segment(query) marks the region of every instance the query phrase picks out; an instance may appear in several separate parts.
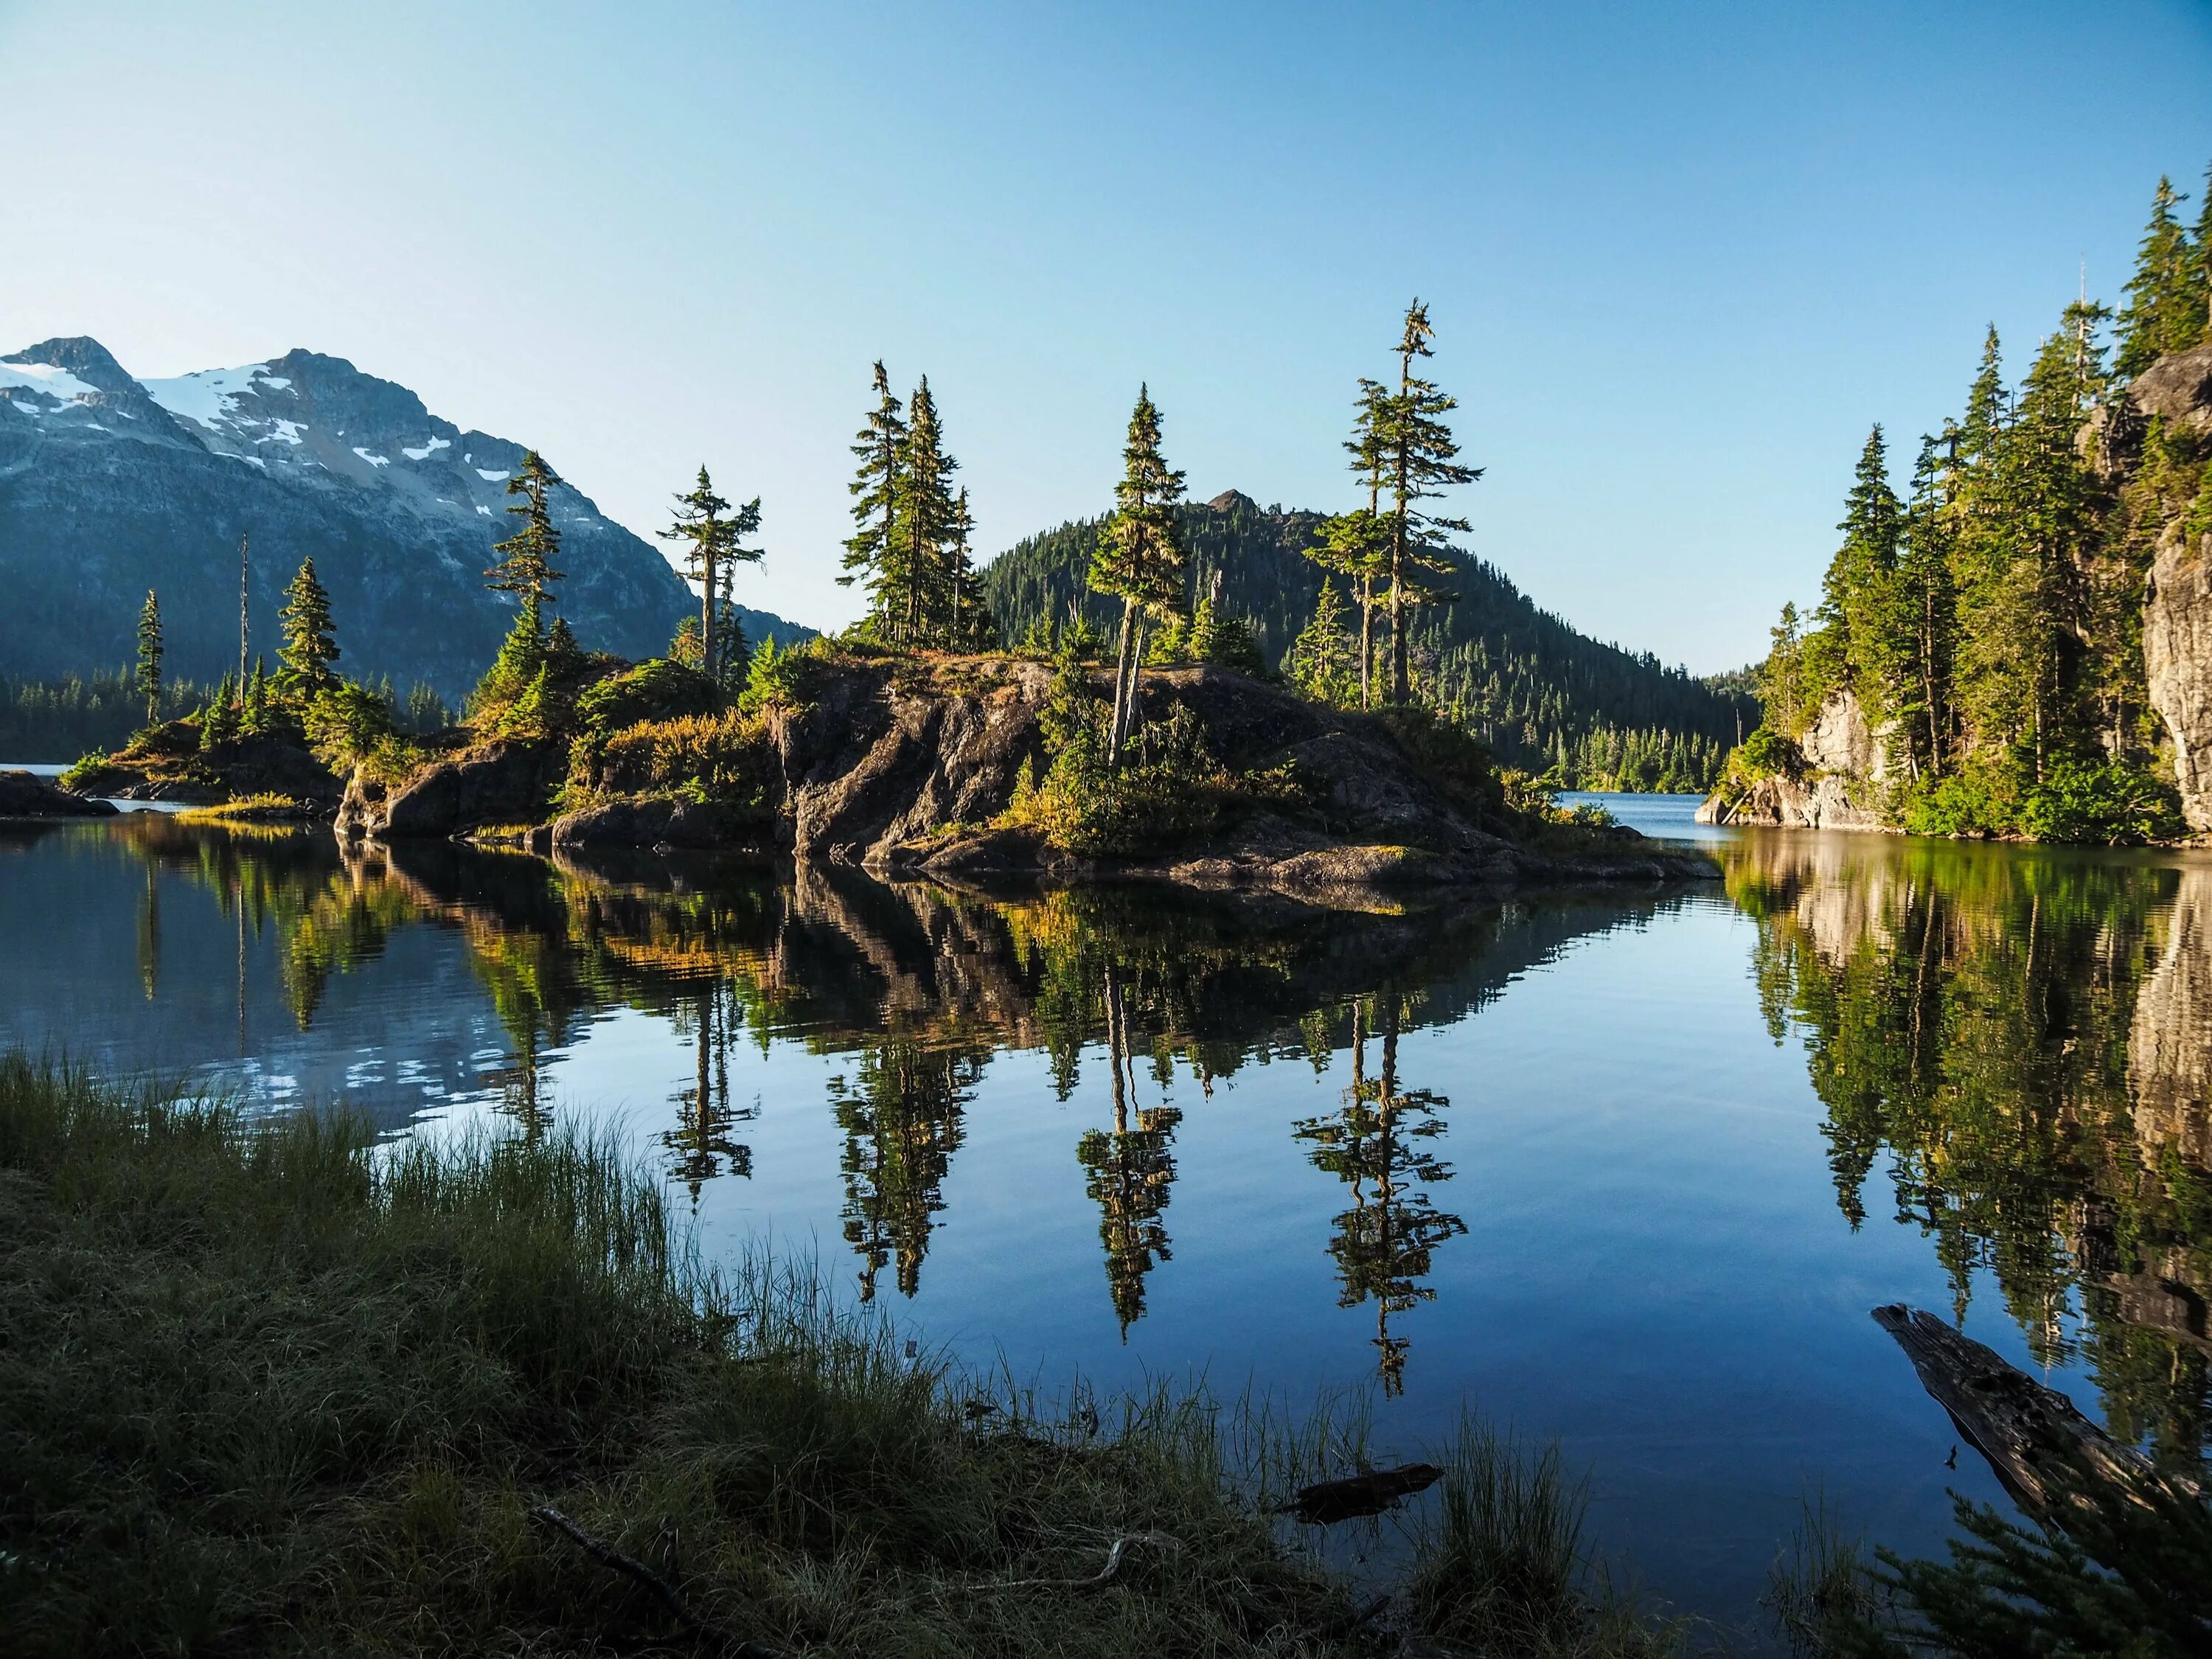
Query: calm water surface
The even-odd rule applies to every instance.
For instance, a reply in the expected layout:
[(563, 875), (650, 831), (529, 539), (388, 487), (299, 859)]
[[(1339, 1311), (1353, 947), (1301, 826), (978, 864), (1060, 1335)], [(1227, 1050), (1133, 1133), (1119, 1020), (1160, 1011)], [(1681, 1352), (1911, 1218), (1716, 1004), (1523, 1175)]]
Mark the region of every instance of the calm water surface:
[[(1774, 1549), (1812, 1493), (1893, 1546), (1934, 1548), (1948, 1528), (1947, 1488), (1999, 1498), (1972, 1454), (1944, 1468), (1955, 1435), (1867, 1310), (1899, 1298), (1943, 1310), (2123, 1433), (2195, 1458), (2208, 1424), (2206, 1295), (2212, 1276), (2212, 860), (2188, 854), (2082, 854), (1783, 832), (1702, 832), (1728, 879), (1692, 890), (1554, 894), (1343, 919), (1143, 890), (992, 901), (829, 873), (641, 858), (572, 862), (426, 845), (346, 861), (325, 836), (224, 834), (140, 814), (100, 823), (0, 830), (0, 1042), (68, 1053), (118, 1077), (159, 1071), (229, 1087), (271, 1109), (343, 1099), (399, 1133), (491, 1120), (615, 1121), (661, 1170), (715, 1250), (769, 1236), (963, 1358), (1056, 1389), (1078, 1373), (1107, 1388), (1164, 1375), (1310, 1401), (1323, 1389), (1372, 1389), (1379, 1443), (1413, 1454), (1471, 1405), (1529, 1437), (1555, 1437), (1593, 1482), (1595, 1532), (1655, 1595), (1730, 1625), (1749, 1624)], [(1649, 834), (1690, 836), (1693, 797), (1606, 799)]]

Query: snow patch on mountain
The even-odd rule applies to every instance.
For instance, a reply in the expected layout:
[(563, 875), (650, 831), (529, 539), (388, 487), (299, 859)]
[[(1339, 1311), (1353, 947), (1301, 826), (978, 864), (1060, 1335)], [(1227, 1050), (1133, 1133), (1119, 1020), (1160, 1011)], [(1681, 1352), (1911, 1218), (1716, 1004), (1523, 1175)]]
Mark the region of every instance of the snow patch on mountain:
[(510, 471), (477, 468), (477, 475), (487, 482), (500, 483), (508, 480), (511, 476)]
[(48, 364), (0, 362), (0, 400), (7, 401), (27, 415), (38, 416), (53, 412), (34, 399), (40, 397), (53, 398), (56, 410), (99, 395), (98, 389), (58, 367)]
[(401, 453), (411, 460), (418, 462), (426, 460), (433, 454), (441, 450), (450, 448), (452, 444), (446, 439), (432, 436), (427, 441), (424, 447), (420, 448), (403, 447)]
[(389, 458), (374, 454), (364, 447), (355, 447), (351, 452), (373, 467), (382, 467), (391, 465)]
[(242, 395), (264, 388), (277, 390), (289, 388), (289, 380), (270, 375), (266, 363), (203, 371), (172, 379), (142, 380), (140, 384), (156, 404), (177, 417), (191, 420), (209, 431), (217, 430), (217, 422), (236, 417), (236, 403)]

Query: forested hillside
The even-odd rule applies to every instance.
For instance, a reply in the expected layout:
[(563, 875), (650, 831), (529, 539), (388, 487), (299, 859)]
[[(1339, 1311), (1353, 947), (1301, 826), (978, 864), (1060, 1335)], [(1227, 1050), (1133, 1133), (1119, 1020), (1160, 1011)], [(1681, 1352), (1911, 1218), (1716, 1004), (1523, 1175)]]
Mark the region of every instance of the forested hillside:
[(1751, 804), (1746, 817), (1793, 820), (1801, 795), (1812, 821), (1893, 824), (1928, 832), (2105, 842), (2166, 838), (2189, 821), (2212, 830), (2212, 769), (2208, 769), (2207, 538), (2212, 538), (2212, 200), (2190, 232), (2175, 211), (2184, 198), (2162, 179), (2123, 309), (2077, 299), (2039, 344), (2019, 384), (2008, 383), (1996, 331), (1990, 330), (1961, 413), (1919, 441), (1903, 492), (1892, 482), (1895, 459), (1881, 426), (1864, 442), (1819, 605), (1808, 626), (1786, 605), (1760, 677), (1768, 722), (1732, 760), (1729, 793)]
[[(1561, 787), (1701, 790), (1710, 786), (1729, 747), (1760, 718), (1754, 699), (1717, 690), (1680, 670), (1585, 637), (1527, 599), (1494, 567), (1463, 554), (1447, 552), (1452, 604), (1422, 606), (1412, 613), (1413, 670), (1418, 689), (1491, 744), (1504, 763), (1537, 772), (1554, 771)], [(1324, 522), (1320, 514), (1265, 507), (1232, 490), (1206, 503), (1178, 507), (1193, 599), (1211, 592), (1218, 573), (1221, 611), (1246, 618), (1266, 665), (1277, 667), (1314, 613), (1324, 573), (1305, 556)], [(1012, 643), (1079, 611), (1103, 633), (1117, 623), (1119, 606), (1086, 586), (1085, 575), (1104, 520), (1091, 519), (1029, 537), (983, 568), (982, 591), (1003, 637)]]

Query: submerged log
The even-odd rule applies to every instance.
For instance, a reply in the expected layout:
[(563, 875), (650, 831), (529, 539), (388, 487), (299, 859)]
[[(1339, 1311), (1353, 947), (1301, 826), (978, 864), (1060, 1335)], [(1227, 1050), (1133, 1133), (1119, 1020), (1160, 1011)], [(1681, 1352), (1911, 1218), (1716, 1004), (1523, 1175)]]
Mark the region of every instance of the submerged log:
[(1441, 1478), (1442, 1469), (1429, 1463), (1417, 1463), (1369, 1472), (1303, 1486), (1279, 1512), (1288, 1513), (1306, 1524), (1324, 1525), (1376, 1515), (1406, 1498), (1420, 1492)]
[(1897, 1304), (1874, 1309), (1871, 1316), (1902, 1346), (1927, 1391), (1948, 1413), (1962, 1437), (1985, 1458), (2004, 1487), (2023, 1510), (2040, 1517), (2051, 1515), (2056, 1489), (2068, 1470), (2134, 1494), (2154, 1486), (2197, 1497), (2198, 1485), (2184, 1475), (2160, 1477), (2144, 1454), (2109, 1437), (2063, 1396), (2020, 1371), (1988, 1346), (1972, 1340), (1932, 1313)]

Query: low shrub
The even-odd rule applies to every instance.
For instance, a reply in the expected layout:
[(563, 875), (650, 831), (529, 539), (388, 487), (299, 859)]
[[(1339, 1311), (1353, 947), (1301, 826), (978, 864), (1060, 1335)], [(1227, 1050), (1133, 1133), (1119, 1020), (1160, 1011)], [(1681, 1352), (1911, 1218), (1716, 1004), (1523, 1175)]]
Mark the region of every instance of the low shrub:
[(573, 750), (565, 799), (573, 807), (588, 799), (613, 795), (665, 794), (752, 811), (765, 811), (773, 792), (775, 752), (765, 728), (758, 719), (733, 709), (714, 714), (696, 714), (635, 724), (599, 740), (579, 739)]
[(2023, 757), (1970, 760), (1960, 770), (1910, 788), (1903, 797), (1903, 823), (1910, 833), (1964, 837), (2021, 836), (2044, 842), (2128, 846), (2177, 837), (2185, 830), (2177, 792), (2136, 764), (2101, 756), (2089, 758), (2060, 757), (2047, 762), (2039, 780)]
[(604, 737), (645, 721), (662, 721), (714, 712), (720, 696), (714, 682), (696, 668), (668, 659), (653, 659), (605, 678), (586, 688), (577, 697), (578, 722), (585, 734)]

